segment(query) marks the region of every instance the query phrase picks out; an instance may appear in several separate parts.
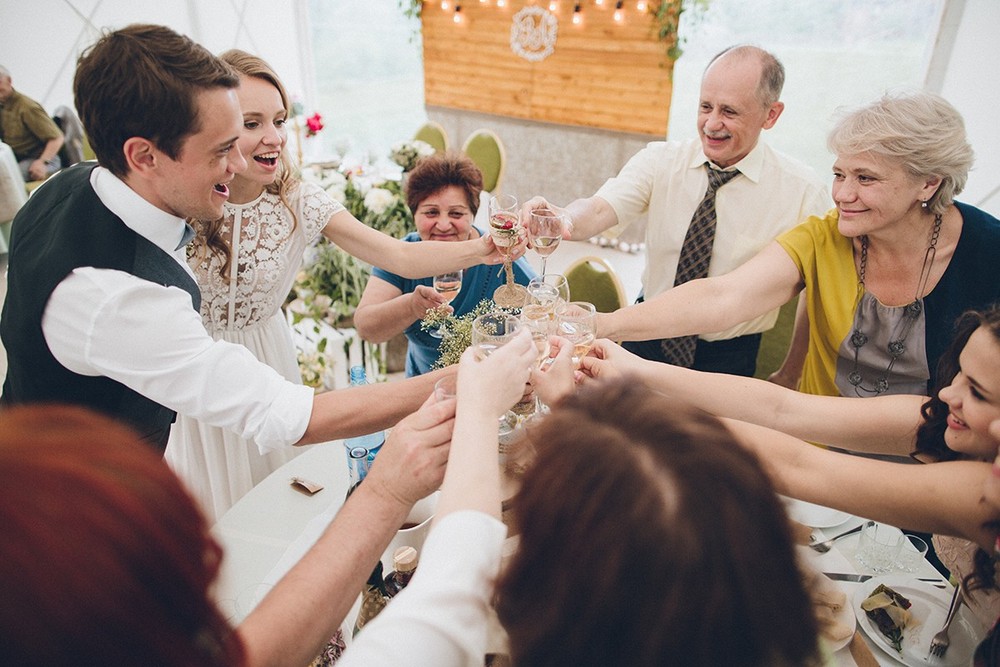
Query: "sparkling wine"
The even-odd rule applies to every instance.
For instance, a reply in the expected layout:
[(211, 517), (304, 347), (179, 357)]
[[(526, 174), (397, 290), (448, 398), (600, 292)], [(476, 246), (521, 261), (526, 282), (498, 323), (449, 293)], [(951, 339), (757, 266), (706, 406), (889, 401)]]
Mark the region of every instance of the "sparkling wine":
[(440, 294), (445, 297), (445, 304), (449, 303), (457, 296), (461, 289), (462, 284), (462, 280), (436, 280), (434, 283), (434, 289)]
[(537, 254), (544, 257), (552, 254), (559, 244), (561, 237), (557, 236), (540, 236), (534, 238), (533, 245)]
[(593, 345), (594, 341), (594, 334), (588, 334), (584, 338), (574, 341), (574, 348), (572, 354), (573, 363), (579, 363), (579, 360), (587, 354)]

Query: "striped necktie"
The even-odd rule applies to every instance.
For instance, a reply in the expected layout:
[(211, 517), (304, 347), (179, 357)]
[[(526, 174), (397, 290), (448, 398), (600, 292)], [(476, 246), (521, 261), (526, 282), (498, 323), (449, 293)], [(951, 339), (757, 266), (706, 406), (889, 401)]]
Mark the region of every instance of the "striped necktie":
[[(715, 207), (716, 191), (741, 173), (737, 170), (729, 171), (718, 170), (706, 162), (708, 178), (708, 187), (702, 200), (693, 215), (680, 252), (674, 286), (707, 276), (713, 248), (717, 220)], [(667, 362), (677, 366), (690, 367), (694, 361), (697, 335), (660, 340), (661, 349)]]

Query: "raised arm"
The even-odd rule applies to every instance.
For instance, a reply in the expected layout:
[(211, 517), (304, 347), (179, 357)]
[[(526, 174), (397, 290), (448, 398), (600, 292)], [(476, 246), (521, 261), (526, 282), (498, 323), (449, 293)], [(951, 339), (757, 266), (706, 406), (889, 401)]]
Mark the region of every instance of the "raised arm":
[(839, 453), (813, 446), (777, 431), (742, 422), (726, 420), (726, 424), (744, 444), (754, 450), (761, 459), (780, 493), (894, 525), (939, 534), (958, 536), (975, 542), (988, 551), (992, 551), (995, 533), (983, 527), (986, 522), (1000, 519), (1000, 510), (983, 500), (984, 484), (990, 474), (991, 463), (958, 461), (918, 465), (891, 463)]
[(415, 502), (437, 488), (443, 476), (453, 426), (454, 400), (436, 404), (431, 397), (419, 411), (403, 420), (394, 429), (365, 480), (350, 497), (314, 546), (272, 590), (237, 629), (248, 653), (247, 665), (305, 665), (311, 661), (344, 620), (369, 574)]
[[(498, 264), (503, 261), (489, 235), (466, 241), (451, 242), (429, 241), (418, 243), (407, 243), (371, 228), (358, 220), (345, 209), (333, 214), (323, 230), (324, 236), (350, 254), (370, 264), (379, 266), (406, 278), (421, 278), (460, 268), (465, 268), (479, 264)], [(525, 245), (521, 243), (511, 250), (515, 258), (524, 253)]]
[(702, 372), (642, 359), (608, 340), (598, 340), (593, 348), (592, 356), (582, 359), (582, 370), (591, 377), (625, 373), (634, 374), (649, 387), (664, 394), (681, 398), (709, 413), (772, 428), (805, 440), (823, 443), (857, 451), (905, 456), (913, 450), (916, 431), (921, 421), (920, 407), (926, 399), (920, 396), (900, 395), (863, 398), (826, 397), (806, 394), (758, 379), (723, 374)]
[(642, 303), (626, 307), (611, 313), (597, 315), (598, 336), (616, 340), (646, 340), (720, 331), (763, 314), (788, 302), (804, 287), (798, 269), (785, 250), (776, 242), (772, 242), (740, 267), (724, 275), (691, 281), (662, 293)]

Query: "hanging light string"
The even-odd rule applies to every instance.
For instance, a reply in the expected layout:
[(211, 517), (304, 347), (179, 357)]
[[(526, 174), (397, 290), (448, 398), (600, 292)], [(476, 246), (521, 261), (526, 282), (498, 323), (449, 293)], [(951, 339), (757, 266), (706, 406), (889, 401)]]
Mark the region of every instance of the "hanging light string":
[[(462, 23), (462, 9), (460, 1), (440, 0), (441, 11), (453, 11), (453, 22)], [(624, 23), (629, 9), (625, 7), (625, 0), (615, 0), (612, 18), (614, 22), (619, 24)], [(574, 2), (572, 6), (571, 22), (575, 25), (582, 25), (584, 16), (584, 2)], [(650, 3), (645, 0), (638, 0), (633, 3), (629, 3), (638, 13), (644, 14), (649, 12)], [(548, 0), (547, 5), (548, 11), (558, 14), (561, 8), (560, 0)], [(592, 0), (592, 4), (597, 8), (603, 9), (610, 8), (613, 0)], [(495, 7), (503, 9), (507, 4), (506, 0), (496, 0)], [(487, 8), (491, 7), (490, 0), (479, 0), (479, 4)]]

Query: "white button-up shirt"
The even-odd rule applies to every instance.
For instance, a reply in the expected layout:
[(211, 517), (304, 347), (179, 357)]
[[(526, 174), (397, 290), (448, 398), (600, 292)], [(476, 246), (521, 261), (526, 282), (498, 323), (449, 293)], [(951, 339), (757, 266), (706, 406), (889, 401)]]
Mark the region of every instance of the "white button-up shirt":
[[(175, 411), (253, 439), (263, 451), (291, 445), (303, 436), (311, 415), (313, 392), (309, 387), (291, 384), (241, 346), (213, 340), (205, 330), (199, 313), (192, 306), (190, 294), (177, 287), (164, 287), (118, 270), (78, 267), (54, 289), (42, 318), (42, 332), (55, 359), (76, 374), (108, 377)], [(109, 171), (98, 166), (91, 174), (91, 184), (101, 201), (131, 229), (165, 251), (190, 273), (183, 248), (176, 249), (185, 231), (185, 221), (150, 204)]]
[[(617, 176), (607, 181), (596, 194), (612, 206), (618, 218), (617, 232), (622, 230), (648, 212), (646, 263), (643, 275), (643, 293), (648, 299), (673, 287), (680, 251), (692, 217), (707, 190), (708, 178), (703, 164), (708, 161), (697, 138), (683, 142), (653, 142), (630, 159)], [(833, 205), (827, 190), (811, 168), (772, 149), (759, 141), (752, 151), (732, 168), (743, 173), (719, 189), (716, 198), (717, 228), (708, 276), (726, 274), (744, 263), (779, 235), (812, 215), (822, 215)], [(722, 332), (700, 336), (709, 342), (769, 330), (777, 319), (777, 309), (767, 314)]]

